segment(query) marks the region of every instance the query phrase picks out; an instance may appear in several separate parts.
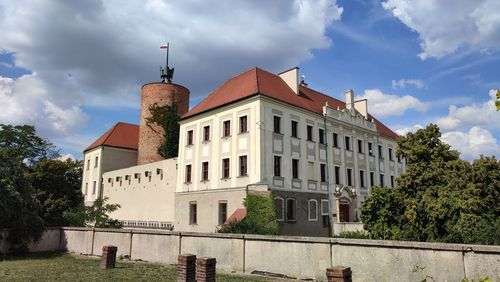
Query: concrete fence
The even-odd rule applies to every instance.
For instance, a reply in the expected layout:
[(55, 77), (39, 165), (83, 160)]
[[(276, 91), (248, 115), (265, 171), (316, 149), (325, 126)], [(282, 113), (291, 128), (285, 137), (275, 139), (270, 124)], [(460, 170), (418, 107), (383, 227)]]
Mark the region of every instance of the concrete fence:
[[(335, 265), (351, 266), (353, 281), (420, 281), (428, 276), (437, 281), (460, 281), (464, 278), (477, 280), (488, 276), (495, 281), (500, 280), (500, 246), (471, 245), (393, 241), (306, 237), (268, 236), (177, 232), (142, 230), (124, 230), (81, 228), (61, 228), (48, 230), (39, 242), (31, 246), (33, 251), (48, 251), (65, 250), (80, 254), (100, 255), (104, 245), (113, 245), (118, 247), (118, 255), (128, 256), (133, 260), (137, 259), (168, 264), (177, 264), (178, 254), (189, 253), (217, 258), (217, 269), (249, 273), (260, 271), (283, 274), (292, 277), (326, 280), (325, 269)], [(5, 243), (0, 242), (0, 248), (6, 248)]]

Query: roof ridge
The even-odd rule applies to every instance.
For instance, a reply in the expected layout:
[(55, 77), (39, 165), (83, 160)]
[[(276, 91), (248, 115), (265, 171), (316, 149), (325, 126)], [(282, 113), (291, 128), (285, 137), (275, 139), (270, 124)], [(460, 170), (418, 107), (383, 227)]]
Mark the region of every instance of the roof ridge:
[(300, 85), (303, 87), (320, 95), (325, 96), (334, 100), (339, 101), (337, 102), (345, 104), (345, 102), (341, 100), (326, 94), (319, 91), (303, 85)]
[(108, 140), (110, 136), (111, 136), (118, 126), (118, 124), (121, 122), (117, 122), (111, 129), (110, 131), (109, 129), (109, 133), (103, 141), (102, 143), (105, 144)]

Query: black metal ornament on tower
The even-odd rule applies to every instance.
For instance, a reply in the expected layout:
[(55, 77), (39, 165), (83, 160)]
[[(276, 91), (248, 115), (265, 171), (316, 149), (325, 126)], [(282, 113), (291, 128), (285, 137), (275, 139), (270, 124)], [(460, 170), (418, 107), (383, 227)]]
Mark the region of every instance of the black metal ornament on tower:
[(170, 47), (168, 42), (166, 46), (164, 45), (160, 46), (161, 49), (167, 49), (166, 64), (165, 68), (160, 67), (160, 71), (163, 84), (164, 83), (166, 82), (171, 83), (172, 81), (173, 76), (174, 72), (174, 68), (170, 68), (169, 65), (169, 51)]

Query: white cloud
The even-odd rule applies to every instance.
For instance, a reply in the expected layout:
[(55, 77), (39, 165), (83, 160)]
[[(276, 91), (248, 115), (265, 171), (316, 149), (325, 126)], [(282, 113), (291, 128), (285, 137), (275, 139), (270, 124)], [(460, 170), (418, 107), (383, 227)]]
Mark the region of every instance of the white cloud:
[(356, 97), (356, 100), (364, 99), (368, 99), (368, 111), (376, 117), (384, 118), (391, 116), (400, 116), (404, 114), (407, 110), (413, 109), (422, 112), (426, 111), (428, 108), (427, 104), (414, 97), (409, 95), (401, 96), (393, 95), (384, 93), (378, 89), (367, 89), (362, 96)]
[(423, 129), (424, 127), (422, 125), (418, 124), (411, 126), (405, 126), (393, 127), (396, 128), (395, 131), (398, 135), (402, 136), (405, 135), (410, 132), (414, 132), (420, 129)]
[(417, 88), (419, 88), (419, 89), (424, 87), (424, 83), (422, 80), (416, 79), (401, 79), (397, 81), (396, 80), (392, 80), (392, 88), (394, 89), (398, 89), (398, 88), (402, 89), (406, 87), (406, 85), (412, 85)]
[(0, 76), (0, 115), (0, 122), (11, 124), (26, 124), (35, 125), (38, 133), (44, 136), (60, 137), (66, 136), (75, 131), (79, 130), (82, 126), (86, 124), (87, 116), (83, 113), (78, 104), (73, 104), (67, 105), (63, 102), (57, 101), (57, 97), (52, 96), (47, 91), (48, 87), (39, 78), (35, 72), (34, 74), (25, 75), (15, 80), (14, 79)]
[(443, 131), (453, 130), (461, 128), (468, 128), (472, 126), (500, 126), (498, 122), (500, 119), (500, 112), (496, 111), (495, 104), (495, 99), (496, 90), (490, 90), (489, 93), (490, 98), (487, 102), (481, 103), (474, 103), (468, 106), (458, 107), (454, 105), (450, 105), (448, 115), (445, 117), (441, 117), (436, 120), (436, 122)]
[(76, 160), (74, 156), (71, 154), (66, 154), (58, 158), (58, 160), (63, 161), (65, 161), (69, 159), (70, 160)]
[(452, 146), (452, 148), (461, 152), (461, 156), (463, 159), (470, 160), (477, 159), (482, 154), (488, 156), (494, 155), (498, 157), (500, 154), (500, 146), (495, 138), (489, 131), (478, 126), (473, 126), (468, 132), (454, 131), (447, 132), (443, 134), (441, 139)]
[(500, 7), (500, 1), (496, 0), (449, 0), (445, 1), (425, 0), (416, 1), (398, 0), (388, 0), (382, 3), (383, 8), (392, 12), (392, 14), (411, 29), (419, 34), (421, 42), (422, 51), (418, 56), (424, 60), (430, 57), (439, 58), (449, 54), (453, 53), (460, 48), (466, 48), (473, 51), (488, 52), (488, 49), (496, 49), (500, 47)]
[(296, 65), (312, 57), (311, 49), (329, 47), (332, 43), (326, 34), (327, 28), (335, 21), (340, 19), (343, 9), (337, 5), (336, 0), (254, 1), (162, 1), (158, 0), (140, 1), (96, 0), (80, 1), (16, 1), (0, 0), (0, 50), (14, 54), (16, 67), (21, 67), (37, 73), (14, 81), (3, 77), (0, 86), (0, 96), (7, 99), (0, 102), (0, 122), (19, 123), (33, 123), (50, 138), (75, 133), (80, 126), (86, 126), (82, 106), (118, 107), (136, 104), (141, 84), (160, 80), (158, 66), (164, 62), (165, 54), (158, 46), (170, 40), (170, 64), (175, 67), (174, 82), (184, 85), (190, 89), (192, 98), (203, 97), (229, 77), (254, 66), (258, 66), (277, 72)]

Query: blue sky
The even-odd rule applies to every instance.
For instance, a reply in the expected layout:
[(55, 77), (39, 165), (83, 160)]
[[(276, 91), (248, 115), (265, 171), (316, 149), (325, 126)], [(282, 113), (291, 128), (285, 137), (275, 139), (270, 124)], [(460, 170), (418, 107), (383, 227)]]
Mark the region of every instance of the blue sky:
[(463, 153), (463, 158), (471, 160), (481, 154), (500, 156), (500, 113), (494, 110), (492, 92), (500, 87), (500, 26), (499, 1), (490, 0), (472, 1), (405, 1), (399, 0), (377, 1), (238, 1), (219, 1), (215, 4), (186, 1), (110, 1), (102, 2), (98, 0), (70, 3), (54, 1), (0, 1), (0, 98), (0, 123), (34, 124), (40, 134), (54, 142), (64, 152), (80, 159), (82, 150), (102, 133), (119, 121), (138, 123), (140, 86), (145, 83), (159, 80), (159, 65), (163, 63), (164, 55), (158, 46), (169, 40), (171, 45), (171, 63), (177, 69), (173, 80), (191, 89), (191, 106), (197, 103), (225, 80), (253, 66), (258, 66), (276, 73), (297, 65), (310, 87), (341, 99), (347, 89), (354, 89), (357, 98), (367, 98), (369, 111), (393, 129), (402, 134), (436, 122), (441, 127), (444, 140)]

